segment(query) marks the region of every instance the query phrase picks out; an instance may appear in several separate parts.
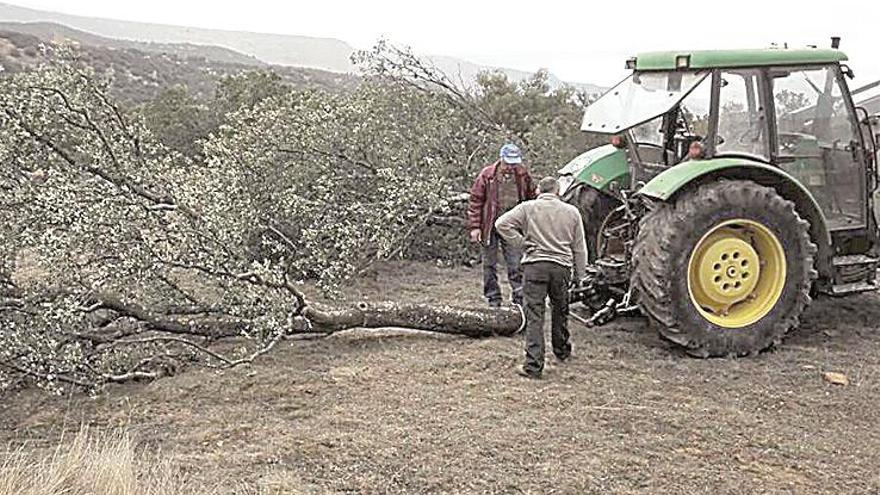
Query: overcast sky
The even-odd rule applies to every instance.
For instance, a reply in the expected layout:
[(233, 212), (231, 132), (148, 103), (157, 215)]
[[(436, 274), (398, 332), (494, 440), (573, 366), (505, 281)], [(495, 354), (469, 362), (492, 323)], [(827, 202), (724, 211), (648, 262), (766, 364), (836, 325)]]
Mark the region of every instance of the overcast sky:
[(345, 1), (335, 0), (285, 1), (255, 0), (231, 2), (188, 0), (8, 0), (17, 5), (78, 15), (209, 28), (327, 37), (344, 40), (358, 48), (370, 47), (380, 36), (414, 48), (417, 52), (461, 57), (483, 64), (533, 71), (544, 66), (564, 80), (610, 85), (622, 77), (625, 58), (646, 50), (765, 47), (773, 43), (801, 46), (812, 44), (827, 46), (831, 35), (839, 35), (857, 77), (854, 87), (880, 78), (880, 0), (853, 1), (740, 0), (691, 2), (644, 0), (605, 2), (592, 6), (592, 2), (443, 0), (434, 2), (378, 0)]

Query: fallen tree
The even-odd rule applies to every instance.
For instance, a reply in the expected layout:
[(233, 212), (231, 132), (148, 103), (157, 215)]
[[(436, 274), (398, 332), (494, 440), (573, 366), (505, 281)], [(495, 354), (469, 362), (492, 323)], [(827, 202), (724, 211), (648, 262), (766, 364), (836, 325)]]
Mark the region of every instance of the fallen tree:
[[(399, 88), (371, 80), (349, 93), (295, 92), (276, 96), (229, 117), (229, 125), (205, 144), (207, 163), (196, 163), (156, 141), (139, 119), (120, 108), (109, 95), (109, 81), (85, 68), (67, 48), (50, 48), (59, 52), (41, 69), (0, 78), (0, 282), (0, 389), (29, 381), (56, 391), (66, 386), (93, 388), (105, 383), (154, 378), (172, 373), (187, 362), (227, 368), (248, 363), (274, 348), (281, 339), (330, 334), (350, 328), (400, 327), (475, 337), (513, 334), (523, 323), (518, 309), (489, 310), (389, 303), (360, 304), (346, 308), (324, 308), (310, 303), (302, 292), (302, 279), (316, 279), (321, 289), (331, 292), (377, 260), (399, 255), (419, 228), (446, 210), (459, 185), (439, 171), (465, 163), (477, 165), (497, 137), (455, 102), (422, 87)], [(234, 339), (234, 349), (221, 354), (215, 342)]]
[[(225, 314), (214, 314), (207, 308), (148, 308), (112, 295), (94, 296), (90, 306), (77, 308), (84, 315), (91, 315), (92, 326), (88, 331), (65, 332), (62, 339), (52, 341), (56, 351), (76, 344), (79, 352), (84, 352), (77, 363), (86, 369), (77, 371), (75, 366), (65, 370), (26, 365), (41, 364), (26, 353), (8, 354), (0, 361), (0, 368), (56, 385), (63, 384), (91, 388), (103, 383), (116, 383), (139, 379), (154, 379), (175, 372), (180, 361), (191, 360), (198, 354), (210, 367), (230, 368), (249, 363), (270, 351), (283, 339), (301, 336), (326, 336), (350, 329), (400, 328), (476, 338), (498, 336), (511, 336), (522, 330), (524, 319), (521, 307), (485, 308), (467, 308), (444, 305), (412, 304), (391, 302), (369, 303), (362, 302), (347, 308), (321, 308), (306, 305), (292, 317), (290, 324), (260, 338), (258, 345), (242, 355), (230, 356), (212, 349), (212, 343), (225, 339), (247, 338), (252, 321)], [(138, 346), (144, 355), (122, 370), (102, 371), (94, 365), (95, 359)], [(0, 312), (18, 311), (27, 314), (26, 305), (21, 299), (9, 298), (3, 301)], [(11, 339), (4, 339), (8, 345)]]

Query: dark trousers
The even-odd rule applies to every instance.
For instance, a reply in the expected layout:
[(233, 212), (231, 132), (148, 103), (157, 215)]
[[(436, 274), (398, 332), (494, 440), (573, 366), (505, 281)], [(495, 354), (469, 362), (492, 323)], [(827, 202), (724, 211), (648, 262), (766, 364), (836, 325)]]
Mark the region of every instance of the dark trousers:
[(484, 290), (484, 295), (490, 304), (499, 304), (502, 300), (502, 295), (498, 280), (497, 269), (499, 248), (503, 253), (512, 294), (511, 301), (517, 304), (522, 304), (523, 277), (520, 263), (521, 251), (500, 238), (493, 228), (488, 245), (484, 245), (482, 255)]
[(543, 370), (545, 350), (544, 325), (545, 302), (549, 295), (551, 307), (552, 346), (554, 354), (561, 359), (566, 359), (571, 353), (567, 320), (569, 312), (568, 291), (571, 280), (571, 269), (556, 263), (540, 261), (523, 265), (525, 281), (524, 289), (526, 326), (525, 331), (526, 362), (523, 370), (532, 373), (539, 373)]

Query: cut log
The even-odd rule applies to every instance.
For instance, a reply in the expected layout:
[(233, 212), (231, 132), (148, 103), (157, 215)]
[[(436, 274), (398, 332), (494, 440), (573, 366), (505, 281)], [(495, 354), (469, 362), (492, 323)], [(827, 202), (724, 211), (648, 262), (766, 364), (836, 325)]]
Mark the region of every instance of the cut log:
[[(472, 337), (509, 336), (518, 332), (523, 326), (523, 313), (519, 307), (483, 308), (469, 308), (441, 305), (386, 302), (371, 303), (361, 302), (350, 308), (325, 308), (306, 305), (291, 332), (299, 334), (329, 334), (353, 328), (382, 328), (393, 327)], [(85, 309), (91, 312), (103, 310), (112, 312), (112, 320), (117, 316), (129, 317), (144, 324), (148, 329), (172, 334), (201, 336), (216, 339), (240, 336), (247, 327), (248, 321), (226, 315), (220, 316), (202, 314), (196, 315), (179, 315), (166, 309), (152, 309), (113, 295), (101, 294), (92, 308)]]
[(392, 302), (368, 303), (362, 302), (352, 308), (344, 309), (324, 310), (309, 306), (304, 310), (303, 315), (311, 325), (302, 332), (331, 333), (354, 328), (374, 328), (395, 327), (474, 337), (511, 336), (523, 327), (523, 315), (520, 307), (484, 308), (465, 308), (446, 305), (414, 304), (404, 304)]

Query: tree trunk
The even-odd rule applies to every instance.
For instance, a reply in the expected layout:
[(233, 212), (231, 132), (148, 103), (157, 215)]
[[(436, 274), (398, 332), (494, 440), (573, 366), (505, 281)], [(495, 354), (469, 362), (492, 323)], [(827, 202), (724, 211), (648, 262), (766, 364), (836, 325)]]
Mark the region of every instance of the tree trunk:
[(353, 328), (372, 328), (395, 327), (474, 337), (509, 336), (520, 330), (523, 325), (523, 315), (519, 307), (487, 308), (464, 308), (445, 305), (415, 304), (404, 304), (391, 302), (369, 303), (362, 302), (352, 308), (323, 310), (308, 306), (302, 314), (312, 325), (303, 332), (330, 333)]
[[(306, 305), (293, 329), (293, 333), (329, 334), (353, 328), (375, 328), (394, 327), (473, 337), (511, 336), (523, 327), (523, 314), (519, 307), (485, 308), (468, 308), (443, 305), (384, 302), (373, 303), (361, 302), (350, 308), (323, 308)], [(102, 294), (97, 298), (97, 303), (87, 311), (94, 311), (100, 308), (111, 311), (116, 315), (129, 317), (146, 325), (149, 329), (172, 334), (200, 336), (215, 339), (239, 336), (247, 326), (248, 321), (229, 316), (179, 315), (167, 308), (151, 309), (110, 294)]]

